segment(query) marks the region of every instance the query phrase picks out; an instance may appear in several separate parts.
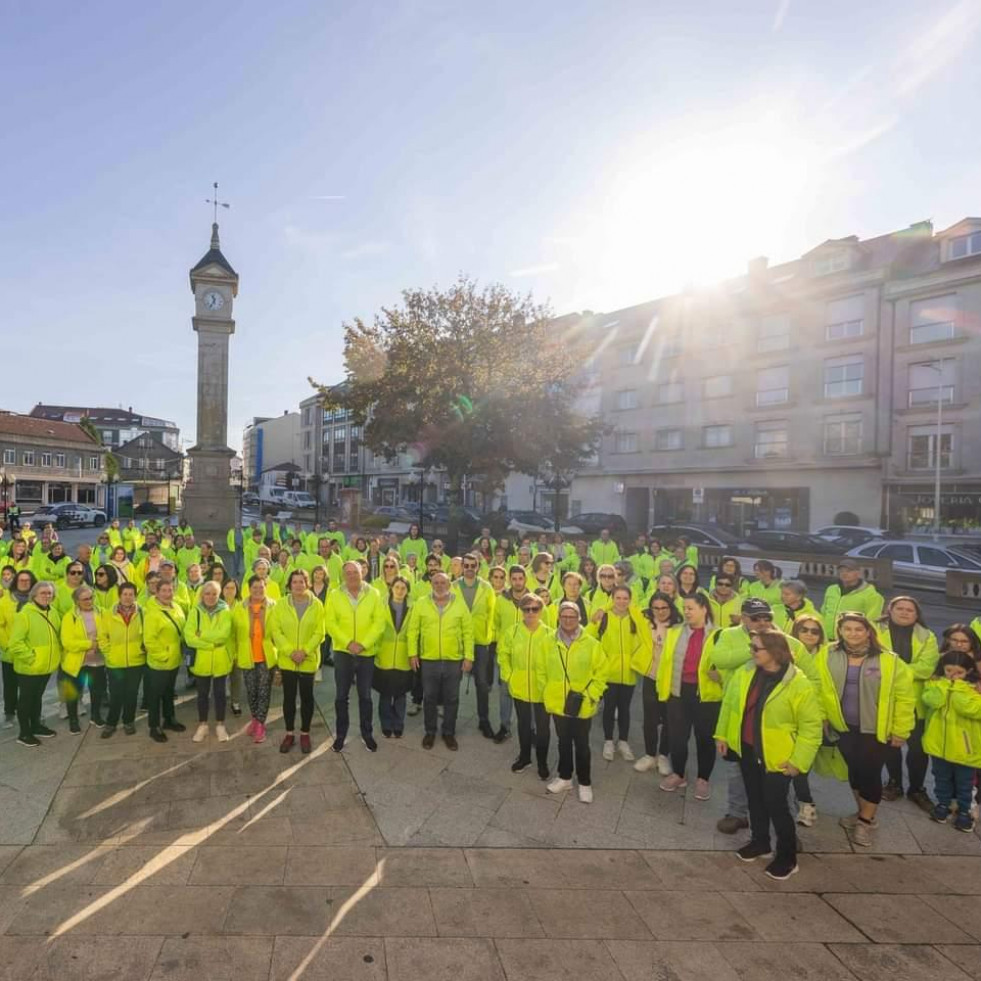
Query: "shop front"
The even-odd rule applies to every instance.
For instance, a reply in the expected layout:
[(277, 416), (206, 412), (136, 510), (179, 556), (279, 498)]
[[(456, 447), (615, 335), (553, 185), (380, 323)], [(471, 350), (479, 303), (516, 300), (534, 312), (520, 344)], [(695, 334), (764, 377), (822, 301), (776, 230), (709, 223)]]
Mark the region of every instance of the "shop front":
[[(886, 485), (884, 493), (884, 505), (887, 527), (897, 532), (913, 534), (931, 532), (935, 526), (936, 500), (935, 485), (924, 483), (915, 484), (894, 483)], [(981, 535), (981, 481), (946, 484), (942, 484), (940, 496), (940, 532), (947, 535), (966, 534)]]
[(654, 490), (654, 524), (692, 522), (721, 525), (739, 535), (745, 535), (757, 530), (786, 530), (807, 531), (810, 523), (810, 489), (806, 487), (764, 488), (747, 486), (727, 488), (700, 487), (682, 488), (658, 488)]

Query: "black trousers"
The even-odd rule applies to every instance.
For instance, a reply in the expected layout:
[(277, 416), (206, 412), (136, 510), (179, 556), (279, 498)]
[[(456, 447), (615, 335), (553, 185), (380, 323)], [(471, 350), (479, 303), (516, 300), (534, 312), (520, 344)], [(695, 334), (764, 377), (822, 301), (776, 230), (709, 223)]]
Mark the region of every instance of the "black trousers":
[(591, 754), (589, 739), (592, 718), (573, 718), (553, 714), (552, 719), (555, 726), (558, 743), (558, 775), (561, 779), (570, 780), (574, 771), (580, 786), (591, 786)]
[(646, 755), (654, 757), (660, 755), (667, 756), (670, 752), (669, 732), (667, 708), (667, 702), (659, 702), (656, 684), (653, 678), (644, 677), (642, 683), (643, 730)]
[(17, 714), (19, 677), (15, 671), (13, 663), (5, 661), (2, 664), (3, 698), (4, 713), (7, 718), (12, 718)]
[(495, 669), (495, 659), (492, 653), (491, 645), (474, 645), (474, 658), (472, 672), (476, 690), (476, 702), (478, 722), (489, 722), (489, 693), (493, 685)]
[[(924, 729), (924, 720), (918, 718), (906, 744), (906, 767), (908, 778), (908, 792), (920, 791), (924, 789), (924, 784), (930, 757), (923, 751), (922, 740)], [(903, 787), (903, 749), (887, 746), (885, 760), (889, 781)]]
[(156, 669), (148, 667), (145, 682), (145, 689), (148, 705), (148, 724), (150, 729), (158, 729), (161, 724), (161, 716), (164, 723), (171, 723), (175, 721), (174, 710), (175, 686), (179, 667), (171, 669)]
[(882, 771), (887, 755), (888, 746), (878, 741), (874, 733), (862, 734), (857, 726), (839, 734), (838, 746), (847, 765), (850, 786), (864, 800), (870, 803), (880, 804), (882, 796)]
[[(309, 733), (314, 709), (314, 698), (313, 691), (314, 677), (313, 673), (286, 670), (281, 672), (283, 696), (283, 713), (285, 729), (288, 733), (294, 731), (296, 708), (296, 698), (299, 691), (301, 724), (299, 730), (303, 733)], [(335, 652), (335, 665), (337, 656), (339, 652)]]
[(109, 707), (106, 724), (111, 727), (115, 727), (122, 716), (123, 725), (132, 725), (135, 719), (138, 694), (143, 674), (143, 665), (134, 667), (118, 668), (107, 668), (109, 693)]
[(541, 702), (526, 702), (515, 698), (514, 705), (517, 716), (517, 730), (519, 745), (519, 758), (524, 761), (530, 761), (533, 735), (536, 754), (536, 760), (539, 765), (547, 765), (548, 753), (550, 741), (550, 725), (549, 716)]
[(752, 841), (770, 848), (771, 839), (770, 827), (772, 823), (776, 839), (776, 861), (793, 863), (796, 859), (796, 831), (794, 819), (789, 809), (788, 794), (791, 778), (781, 773), (767, 772), (751, 747), (747, 747), (740, 759), (740, 766), (746, 790)]
[(667, 702), (667, 711), (671, 736), (671, 756), (673, 773), (684, 777), (687, 765), (689, 739), (693, 729), (695, 735), (698, 778), (708, 780), (713, 770), (716, 759), (714, 732), (721, 707), (719, 702), (703, 702), (698, 698), (697, 684), (682, 683), (680, 696), (670, 696)]
[(634, 692), (634, 686), (614, 683), (609, 683), (603, 698), (603, 727), (605, 740), (612, 741), (614, 736), (615, 723), (620, 741), (626, 742), (629, 736), (630, 716), (630, 707)]
[(362, 736), (370, 737), (372, 733), (372, 680), (374, 669), (374, 658), (352, 654), (346, 651), (338, 650), (334, 652), (335, 702), (335, 737), (342, 740), (346, 738), (349, 727), (349, 694), (353, 682), (356, 686), (358, 700), (360, 729)]
[(462, 677), (462, 661), (434, 660), (422, 660), (421, 669), (423, 689), (423, 712), (425, 733), (435, 735), (437, 727), (439, 704), (443, 705), (443, 718), (442, 735), (454, 737), (459, 705), (459, 690)]
[(60, 690), (63, 696), (69, 720), (77, 722), (79, 701), (86, 686), (90, 690), (92, 719), (98, 721), (101, 717), (102, 704), (106, 696), (108, 682), (105, 667), (83, 665), (77, 677), (69, 674), (60, 668), (58, 673)]
[(36, 730), (41, 726), (41, 710), (44, 691), (50, 677), (49, 673), (41, 675), (18, 674), (18, 697), (17, 714), (21, 738), (33, 735)]

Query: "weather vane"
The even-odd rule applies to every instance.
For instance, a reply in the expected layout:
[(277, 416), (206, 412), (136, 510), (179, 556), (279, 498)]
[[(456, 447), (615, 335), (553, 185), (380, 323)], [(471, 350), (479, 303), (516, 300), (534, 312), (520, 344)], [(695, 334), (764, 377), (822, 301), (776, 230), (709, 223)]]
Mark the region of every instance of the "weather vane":
[(219, 206), (226, 209), (230, 209), (230, 204), (222, 201), (218, 200), (218, 182), (214, 182), (213, 185), (215, 195), (214, 199), (206, 199), (206, 203), (212, 204), (214, 208), (214, 223), (217, 224), (217, 215)]

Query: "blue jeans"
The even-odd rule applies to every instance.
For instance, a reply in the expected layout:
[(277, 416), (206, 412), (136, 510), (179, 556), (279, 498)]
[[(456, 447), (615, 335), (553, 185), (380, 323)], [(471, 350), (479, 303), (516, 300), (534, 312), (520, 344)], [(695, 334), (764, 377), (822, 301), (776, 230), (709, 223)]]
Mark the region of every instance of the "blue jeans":
[(974, 768), (966, 765), (953, 763), (937, 757), (931, 757), (935, 792), (938, 805), (948, 809), (953, 798), (957, 800), (959, 814), (969, 814), (972, 800)]
[(382, 731), (402, 733), (404, 729), (404, 723), (406, 711), (406, 693), (402, 694), (393, 698), (385, 693), (380, 693), (378, 708)]
[(496, 673), (499, 690), (499, 710), (500, 726), (504, 729), (510, 729), (513, 706), (513, 700), (508, 685), (500, 679), (500, 670), (496, 655), (497, 645), (495, 641), (489, 646), (491, 686)]

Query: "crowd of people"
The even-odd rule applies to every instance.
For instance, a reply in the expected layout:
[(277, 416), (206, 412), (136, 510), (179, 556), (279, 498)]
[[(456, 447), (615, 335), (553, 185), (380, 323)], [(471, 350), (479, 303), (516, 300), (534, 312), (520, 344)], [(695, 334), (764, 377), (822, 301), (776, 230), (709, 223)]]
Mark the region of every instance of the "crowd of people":
[[(175, 714), (180, 668), (196, 691), (198, 721), (192, 739), (227, 738), (226, 716), (248, 712), (247, 732), (257, 744), (266, 741), (271, 689), (282, 686), (284, 724), (278, 750), (310, 753), (315, 684), (330, 667), (336, 688), (332, 750), (342, 752), (349, 737), (351, 688), (355, 688), (360, 739), (370, 752), (378, 751), (374, 716), (384, 739), (404, 739), (407, 717), (422, 714), (422, 746), (458, 750), (457, 721), (463, 675), (475, 681), (478, 732), (499, 744), (516, 735), (515, 774), (534, 766), (551, 794), (575, 790), (583, 803), (592, 802), (590, 732), (594, 715), (601, 719), (604, 761), (628, 760), (639, 773), (657, 773), (661, 792), (691, 791), (698, 802), (710, 799), (713, 768), (721, 761), (726, 771), (726, 811), (717, 828), (728, 835), (748, 830), (751, 839), (736, 852), (741, 860), (768, 859), (767, 875), (782, 880), (796, 873), (797, 825), (812, 826), (819, 817), (807, 774), (816, 772), (849, 781), (856, 807), (842, 822), (855, 846), (872, 845), (880, 803), (905, 794), (934, 819), (966, 832), (974, 829), (976, 772), (981, 766), (981, 619), (949, 625), (938, 642), (914, 597), (896, 596), (887, 603), (854, 559), (844, 557), (817, 607), (802, 580), (783, 580), (779, 567), (760, 559), (747, 577), (736, 558), (724, 557), (703, 586), (696, 549), (683, 536), (667, 544), (640, 534), (625, 550), (604, 530), (594, 542), (565, 542), (559, 534), (496, 542), (487, 530), (461, 555), (448, 556), (441, 541), (426, 542), (414, 524), (406, 535), (345, 535), (333, 521), (308, 531), (269, 519), (228, 530), (223, 557), (182, 519), (174, 525), (114, 521), (69, 556), (51, 526), (0, 534), (0, 655), (3, 665), (4, 728), (19, 725), (19, 744), (34, 748), (57, 733), (42, 718), (42, 696), (54, 675), (70, 733), (81, 734), (82, 694), (88, 689), (90, 720), (105, 739), (136, 732), (136, 711), (142, 700), (150, 738), (161, 743), (186, 730)], [(643, 750), (638, 759), (631, 745), (631, 710), (640, 682)], [(550, 755), (553, 734), (558, 750), (554, 772)], [(934, 798), (924, 785), (932, 770)]]

